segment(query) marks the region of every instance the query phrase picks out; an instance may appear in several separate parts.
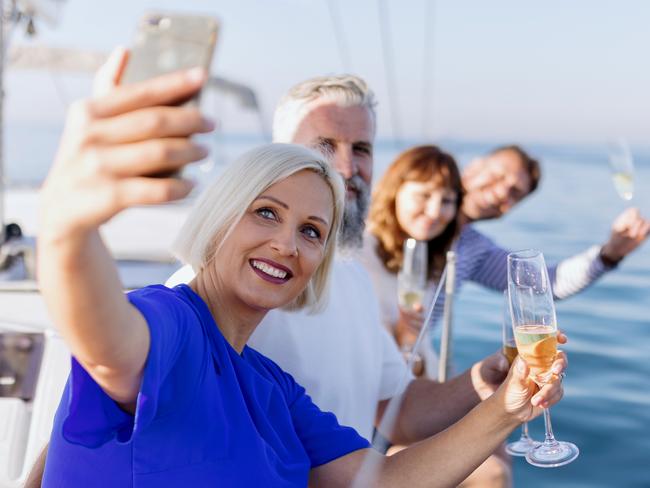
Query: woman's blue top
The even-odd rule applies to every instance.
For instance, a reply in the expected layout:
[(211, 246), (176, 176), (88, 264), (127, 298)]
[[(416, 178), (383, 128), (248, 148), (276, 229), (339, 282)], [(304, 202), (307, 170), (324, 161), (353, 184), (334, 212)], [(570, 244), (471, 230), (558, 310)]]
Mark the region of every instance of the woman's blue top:
[(223, 337), (203, 300), (185, 284), (172, 289), (157, 285), (129, 293), (128, 299), (144, 315), (150, 330), (150, 348), (137, 401), (135, 416), (124, 412), (97, 384), (73, 357), (70, 375), (55, 417), (42, 487), (250, 487), (306, 487), (310, 469), (367, 446), (368, 442), (349, 427), (340, 426), (332, 413), (322, 412), (298, 384), (272, 361), (247, 346), (239, 355)]

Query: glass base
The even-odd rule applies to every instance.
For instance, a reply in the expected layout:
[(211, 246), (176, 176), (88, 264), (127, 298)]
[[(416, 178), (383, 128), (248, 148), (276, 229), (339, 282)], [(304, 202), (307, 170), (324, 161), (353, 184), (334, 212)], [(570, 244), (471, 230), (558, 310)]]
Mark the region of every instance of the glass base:
[(533, 440), (529, 437), (521, 437), (520, 439), (514, 442), (509, 443), (505, 447), (506, 452), (511, 455), (514, 456), (524, 457), (529, 451), (541, 445), (541, 443)]
[(537, 467), (550, 468), (558, 467), (568, 464), (576, 459), (579, 455), (579, 449), (575, 444), (568, 442), (553, 441), (548, 443), (543, 443), (527, 452), (525, 456), (528, 463)]

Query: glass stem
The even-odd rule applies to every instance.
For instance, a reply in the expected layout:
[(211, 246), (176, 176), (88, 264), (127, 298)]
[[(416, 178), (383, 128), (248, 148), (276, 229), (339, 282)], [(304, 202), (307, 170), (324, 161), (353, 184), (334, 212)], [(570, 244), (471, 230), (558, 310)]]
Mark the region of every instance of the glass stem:
[(529, 439), (528, 422), (524, 422), (522, 425), (521, 430), (521, 440), (525, 440)]
[(544, 444), (555, 444), (556, 442), (553, 433), (551, 419), (550, 414), (550, 410), (547, 408), (543, 409), (545, 428), (545, 439)]

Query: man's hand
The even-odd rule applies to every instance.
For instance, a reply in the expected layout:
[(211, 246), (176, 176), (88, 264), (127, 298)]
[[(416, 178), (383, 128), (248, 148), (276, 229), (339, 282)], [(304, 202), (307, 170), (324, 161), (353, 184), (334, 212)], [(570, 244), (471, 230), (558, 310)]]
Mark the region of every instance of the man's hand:
[(642, 244), (646, 239), (650, 233), (650, 221), (643, 218), (637, 208), (628, 208), (623, 212), (614, 220), (609, 240), (602, 246), (601, 253), (601, 258), (606, 265), (614, 266), (626, 256)]
[(492, 395), (507, 376), (509, 369), (508, 361), (501, 351), (499, 351), (474, 364), (471, 369), (471, 376), (472, 384), (476, 392), (482, 401)]

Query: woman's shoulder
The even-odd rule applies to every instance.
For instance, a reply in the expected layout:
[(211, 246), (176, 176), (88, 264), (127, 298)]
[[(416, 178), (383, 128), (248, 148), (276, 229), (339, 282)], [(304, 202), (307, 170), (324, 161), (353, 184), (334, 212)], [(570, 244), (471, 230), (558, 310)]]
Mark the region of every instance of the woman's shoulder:
[(126, 292), (128, 297), (141, 297), (151, 299), (164, 301), (169, 300), (173, 300), (177, 295), (177, 291), (162, 284), (154, 284)]
[(174, 330), (182, 328), (186, 325), (195, 322), (197, 318), (202, 319), (201, 309), (192, 301), (191, 296), (183, 289), (187, 285), (179, 285), (173, 288), (169, 288), (163, 285), (156, 284), (128, 292), (127, 299), (144, 317), (150, 328), (155, 324), (157, 329), (167, 324), (167, 329)]
[(146, 302), (157, 303), (163, 306), (183, 306), (187, 304), (187, 301), (184, 296), (182, 289), (185, 285), (178, 285), (177, 287), (171, 288), (161, 284), (155, 284), (127, 292), (127, 297), (132, 303), (137, 302)]

